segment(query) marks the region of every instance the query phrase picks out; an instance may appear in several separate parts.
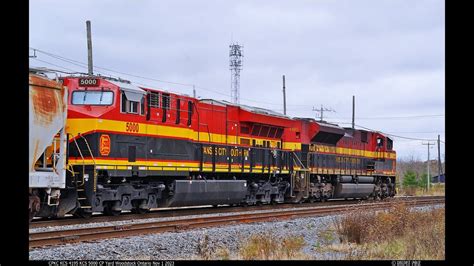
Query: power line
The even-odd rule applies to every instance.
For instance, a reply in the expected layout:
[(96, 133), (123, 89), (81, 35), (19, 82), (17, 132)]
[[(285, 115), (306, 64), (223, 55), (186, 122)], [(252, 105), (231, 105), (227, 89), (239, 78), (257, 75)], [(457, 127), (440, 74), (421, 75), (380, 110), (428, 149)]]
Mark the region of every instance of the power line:
[[(50, 65), (69, 70), (74, 72), (66, 72), (58, 70), (53, 70), (55, 71), (67, 74), (80, 74), (87, 75), (87, 73), (83, 72), (79, 72), (69, 68), (62, 66), (46, 61), (35, 58), (32, 59), (34, 59)], [(105, 73), (101, 71), (94, 71), (100, 75), (107, 76), (109, 77), (118, 79), (119, 77)], [(130, 80), (133, 81), (135, 83), (144, 87), (155, 87), (149, 84), (144, 84), (135, 80)]]
[[(356, 124), (357, 128), (358, 127), (372, 131), (379, 132), (386, 135), (399, 138), (412, 140), (425, 141), (437, 141), (437, 139), (427, 139), (417, 138), (402, 136), (397, 135), (393, 134), (389, 134), (389, 133), (378, 130), (372, 129), (364, 126), (358, 125)], [(342, 124), (353, 124), (351, 123), (339, 123)], [(446, 142), (442, 141), (440, 141), (444, 143)]]
[(324, 108), (322, 104), (320, 108), (321, 109), (315, 109), (317, 108), (313, 107), (312, 111), (318, 112), (320, 115), (320, 120), (318, 121), (323, 121), (324, 116), (323, 118), (324, 111), (330, 112), (334, 112), (336, 111), (331, 108), (329, 110), (328, 108)]
[[(370, 120), (374, 120), (381, 119), (385, 120), (394, 119), (403, 119), (420, 118), (439, 117), (443, 117), (446, 115), (442, 114), (435, 114), (433, 115), (422, 115), (404, 116), (386, 117), (359, 117), (356, 119)], [(352, 118), (344, 117), (335, 117), (333, 118), (342, 119), (350, 119)]]
[(410, 133), (415, 134), (431, 134), (438, 133), (436, 134), (443, 133), (444, 133), (444, 131), (440, 131), (424, 132), (414, 132), (400, 131), (394, 132), (396, 131), (392, 131), (390, 132), (386, 132), (389, 133), (407, 133), (412, 134)]
[[(193, 86), (193, 84), (182, 83), (176, 82), (167, 81), (158, 79), (131, 74), (99, 66), (95, 65), (93, 67), (105, 70), (111, 72), (120, 74), (134, 77), (144, 79), (155, 81), (159, 82), (185, 86)], [(32, 49), (44, 54), (63, 61), (79, 66), (85, 68), (87, 68), (87, 64), (79, 61), (67, 58), (47, 52), (33, 48), (29, 48)]]
[[(94, 65), (95, 69), (102, 69), (106, 71), (124, 75), (147, 80), (170, 84), (177, 85), (192, 87), (208, 91), (217, 94), (222, 95), (228, 97), (232, 96), (207, 87), (197, 86), (187, 83), (175, 82), (169, 81), (148, 77), (132, 74)], [(38, 52), (54, 58), (74, 65), (83, 68), (88, 69), (88, 64), (72, 59), (41, 50), (31, 47), (29, 48), (35, 52)], [(414, 118), (437, 117), (442, 117), (446, 115), (436, 114), (438, 115), (421, 115), (409, 116), (387, 117), (362, 117), (356, 119), (405, 119)], [(55, 64), (39, 59), (35, 57), (34, 59), (44, 63), (58, 67), (78, 73), (82, 73), (83, 72), (78, 72), (69, 68)], [(240, 98), (240, 99), (256, 103), (272, 105), (281, 105), (276, 103), (261, 101), (250, 99), (244, 98)], [(428, 139), (411, 138), (399, 136), (387, 133), (384, 134), (390, 135), (396, 137), (415, 140), (426, 140)], [(311, 105), (306, 105), (286, 104), (290, 106), (309, 107)], [(137, 82), (135, 83), (148, 87), (155, 87)], [(349, 123), (332, 121), (339, 124), (349, 124)], [(98, 73), (102, 73), (113, 76), (102, 71), (95, 71)], [(341, 119), (346, 119), (342, 117), (338, 117)], [(296, 110), (296, 108), (289, 110)], [(277, 110), (283, 111), (279, 109)]]
[[(382, 133), (389, 136), (405, 139), (415, 141), (437, 141), (437, 139), (426, 139), (409, 137), (401, 136), (390, 133), (380, 131), (365, 127), (366, 126), (356, 125), (357, 126), (368, 130), (375, 131)], [(50, 65), (51, 65), (64, 69), (71, 71), (73, 72), (71, 73), (64, 72), (64, 73), (71, 74), (77, 73), (80, 74), (84, 74), (86, 73), (76, 71), (72, 69), (62, 66), (46, 61), (36, 58), (31, 58)], [(437, 132), (397, 132), (400, 133), (439, 133)], [(141, 83), (135, 81), (135, 84), (136, 83), (145, 87), (153, 87), (153, 86)], [(336, 122), (334, 123), (343, 124), (351, 124), (353, 123), (341, 122)], [(226, 94), (211, 90), (211, 91), (216, 93), (221, 94), (228, 96)], [(198, 86), (195, 87), (208, 90), (210, 89)], [(445, 141), (439, 140), (444, 144), (445, 144)], [(96, 66), (98, 68), (102, 68), (97, 66)], [(104, 73), (102, 72), (97, 72), (100, 73)], [(42, 51), (37, 50), (40, 52)], [(254, 101), (257, 102), (259, 101)]]
[[(196, 88), (201, 89), (218, 94), (229, 97), (231, 97), (231, 95), (224, 93), (220, 92), (217, 90), (206, 87), (201, 86), (197, 86), (193, 84), (176, 82), (172, 81), (168, 81), (154, 78), (137, 75), (123, 72), (95, 65), (94, 64), (94, 68), (100, 69), (115, 73), (124, 75), (138, 78), (148, 80), (169, 84), (185, 86), (190, 87), (194, 86)], [(48, 52), (38, 49), (32, 47), (28, 47), (32, 50), (46, 55), (65, 62), (87, 69), (87, 64), (73, 59), (68, 58)], [(272, 102), (259, 101), (245, 98), (239, 98), (245, 100), (251, 102), (266, 104), (271, 105), (281, 105), (276, 103)], [(311, 105), (296, 105), (286, 104), (289, 106), (304, 106), (308, 107)]]
[(72, 69), (61, 66), (50, 62), (39, 59), (35, 57), (36, 58), (31, 58), (33, 59), (41, 62), (44, 63), (58, 67), (64, 69), (71, 71), (73, 71), (75, 73), (81, 73), (79, 72), (78, 72)]

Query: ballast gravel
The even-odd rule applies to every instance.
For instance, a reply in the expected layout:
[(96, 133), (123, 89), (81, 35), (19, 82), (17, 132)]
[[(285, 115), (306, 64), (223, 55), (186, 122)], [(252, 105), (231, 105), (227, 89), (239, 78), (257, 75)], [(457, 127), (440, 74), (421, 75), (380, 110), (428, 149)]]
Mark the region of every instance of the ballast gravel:
[[(208, 242), (207, 249), (215, 251), (223, 247), (227, 248), (230, 254), (238, 254), (239, 244), (253, 234), (268, 232), (279, 239), (289, 236), (302, 236), (306, 243), (303, 249), (304, 254), (310, 259), (321, 260), (332, 259), (340, 259), (341, 254), (324, 252), (319, 252), (316, 246), (339, 243), (339, 239), (331, 227), (336, 216), (331, 216), (302, 218), (283, 221), (240, 224), (218, 227), (191, 230), (180, 232), (172, 232), (123, 238), (110, 239), (92, 242), (86, 242), (29, 250), (29, 260), (184, 260), (201, 259), (199, 252), (200, 243), (206, 238)], [(421, 211), (444, 206), (444, 204), (429, 206), (415, 207), (415, 209)], [(96, 223), (92, 226), (104, 225), (108, 223)], [(145, 220), (139, 220), (136, 222), (145, 222)], [(60, 229), (67, 229), (66, 225)], [(176, 219), (174, 218), (160, 218), (164, 219)]]
[[(154, 222), (175, 220), (195, 218), (204, 217), (215, 217), (232, 215), (258, 213), (270, 213), (275, 210), (256, 210), (254, 211), (237, 212), (217, 213), (208, 214), (192, 215), (188, 215), (176, 217), (150, 218), (129, 220), (118, 221), (104, 222), (94, 222), (90, 223), (69, 225), (41, 227), (29, 229), (29, 233), (45, 232), (59, 230), (65, 230), (85, 228), (89, 228), (101, 226), (113, 226), (135, 224)], [(314, 207), (300, 207), (298, 208), (286, 208), (281, 210), (287, 211), (298, 210), (311, 209)], [(323, 206), (320, 208), (329, 208), (333, 206)]]

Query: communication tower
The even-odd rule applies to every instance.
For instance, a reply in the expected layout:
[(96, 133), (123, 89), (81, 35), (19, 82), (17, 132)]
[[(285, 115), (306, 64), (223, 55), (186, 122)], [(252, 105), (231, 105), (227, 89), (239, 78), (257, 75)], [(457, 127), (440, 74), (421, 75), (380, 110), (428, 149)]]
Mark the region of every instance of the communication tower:
[(240, 45), (236, 43), (229, 45), (230, 50), (229, 55), (230, 59), (231, 81), (231, 101), (234, 103), (239, 104), (240, 100), (239, 101), (240, 95), (240, 72), (242, 69), (242, 60), (243, 54), (242, 52), (243, 46)]

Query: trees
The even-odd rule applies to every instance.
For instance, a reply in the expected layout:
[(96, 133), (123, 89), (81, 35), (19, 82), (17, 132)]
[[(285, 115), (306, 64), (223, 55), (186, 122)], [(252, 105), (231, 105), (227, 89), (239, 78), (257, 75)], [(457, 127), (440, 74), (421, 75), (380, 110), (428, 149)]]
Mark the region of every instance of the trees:
[(427, 173), (425, 173), (427, 172), (423, 173), (418, 181), (418, 187), (423, 189), (427, 189), (428, 182), (427, 179)]
[(407, 170), (406, 172), (405, 170), (403, 181), (403, 187), (407, 188), (412, 187), (412, 188), (418, 186), (418, 182), (416, 173), (412, 170)]

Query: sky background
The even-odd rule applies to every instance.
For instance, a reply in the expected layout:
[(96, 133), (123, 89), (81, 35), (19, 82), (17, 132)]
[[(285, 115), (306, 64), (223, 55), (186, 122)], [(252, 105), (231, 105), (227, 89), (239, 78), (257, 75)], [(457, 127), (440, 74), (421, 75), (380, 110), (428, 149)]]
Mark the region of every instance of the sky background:
[[(35, 58), (30, 59), (30, 66), (41, 66), (67, 71), (87, 72), (87, 57), (86, 20), (91, 20), (92, 32), (94, 73), (127, 79), (137, 84), (192, 95), (192, 86), (186, 84), (195, 84), (198, 97), (230, 100), (229, 43), (236, 42), (243, 45), (243, 67), (240, 80), (240, 103), (283, 112), (282, 87), (282, 75), (286, 76), (287, 115), (302, 117), (317, 117), (312, 106), (330, 108), (336, 112), (324, 112), (324, 120), (350, 127), (352, 112), (352, 95), (356, 95), (356, 125), (403, 137), (419, 139), (436, 139), (440, 133), (442, 159), (444, 153), (445, 119), (445, 6), (442, 0), (359, 0), (235, 1), (185, 0), (99, 1), (85, 0), (77, 1), (37, 0), (30, 2), (29, 40), (30, 48), (38, 49)], [(399, 158), (427, 159), (426, 141), (392, 137)], [(437, 147), (432, 146), (430, 159), (437, 158)], [(67, 62), (56, 56), (74, 60)]]

